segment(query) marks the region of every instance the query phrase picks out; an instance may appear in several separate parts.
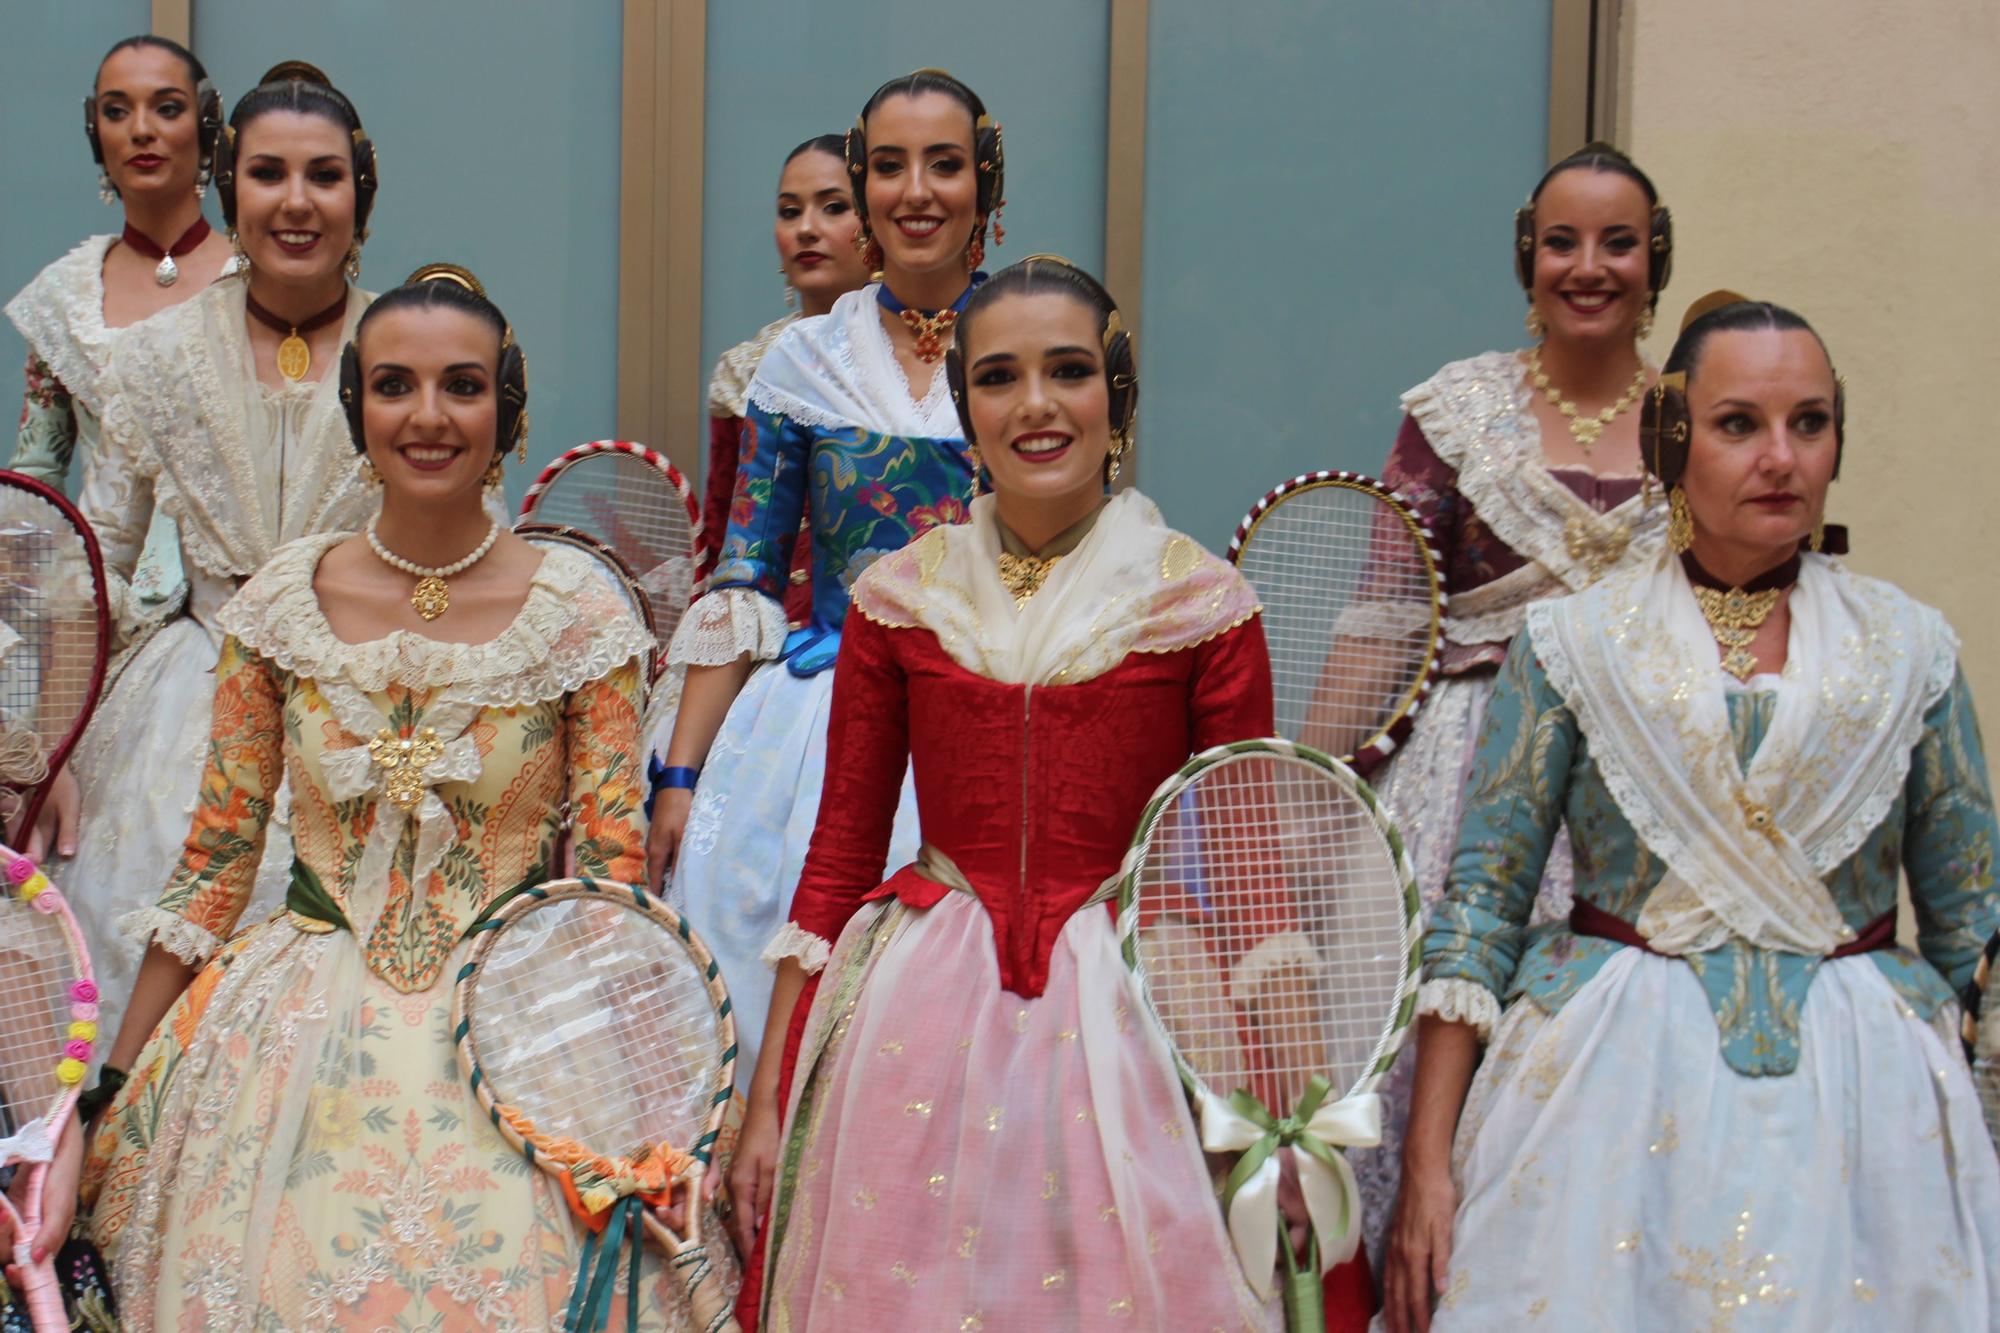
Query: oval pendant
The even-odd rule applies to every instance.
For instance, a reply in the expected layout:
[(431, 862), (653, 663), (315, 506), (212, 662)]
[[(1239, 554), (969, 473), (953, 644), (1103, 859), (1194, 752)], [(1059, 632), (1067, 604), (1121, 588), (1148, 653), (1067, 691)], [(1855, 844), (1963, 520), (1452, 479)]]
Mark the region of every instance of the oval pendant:
[(288, 380), (295, 382), (303, 379), (310, 367), (311, 361), (309, 345), (294, 331), (281, 342), (277, 350), (276, 363), (281, 374)]
[(178, 281), (179, 271), (172, 254), (163, 256), (155, 270), (156, 284), (162, 287), (170, 287)]
[(435, 620), (449, 608), (449, 594), (447, 585), (442, 578), (432, 575), (421, 578), (412, 592), (411, 603), (419, 615), (427, 621)]

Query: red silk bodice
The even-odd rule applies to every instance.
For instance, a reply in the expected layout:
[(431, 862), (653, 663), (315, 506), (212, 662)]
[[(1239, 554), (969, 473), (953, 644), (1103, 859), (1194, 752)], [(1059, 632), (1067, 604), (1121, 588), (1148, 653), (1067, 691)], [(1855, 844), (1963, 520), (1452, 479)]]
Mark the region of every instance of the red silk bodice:
[(889, 629), (855, 613), (844, 628), (828, 732), (826, 776), (817, 824), (791, 914), (801, 928), (832, 941), (863, 902), (893, 894), (913, 907), (929, 907), (951, 891), (905, 867), (881, 883), (904, 764), (913, 764), (922, 837), (950, 857), (979, 896), (992, 923), (1002, 985), (1023, 997), (1039, 995), (1046, 984), (1049, 955), (1065, 923), (1118, 867), (1152, 791), (1195, 751), (1224, 742), (1273, 734), (1269, 660), (1260, 622), (1254, 618), (1192, 648), (1166, 653), (1132, 653), (1113, 670), (1084, 683), (1029, 686), (999, 683), (957, 665), (925, 628)]

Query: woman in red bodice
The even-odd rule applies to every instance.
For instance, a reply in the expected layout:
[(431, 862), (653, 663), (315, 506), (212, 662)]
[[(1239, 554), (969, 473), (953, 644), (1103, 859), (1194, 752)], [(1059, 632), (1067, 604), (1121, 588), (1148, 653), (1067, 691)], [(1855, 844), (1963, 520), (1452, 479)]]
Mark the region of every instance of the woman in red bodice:
[[(765, 1301), (771, 1325), (795, 1329), (959, 1325), (970, 1328), (1093, 1327), (1123, 1317), (1136, 1328), (1275, 1327), (1239, 1274), (1180, 1082), (1119, 953), (1107, 894), (1148, 795), (1196, 749), (1272, 730), (1270, 673), (1254, 595), (1233, 569), (1166, 525), (1142, 494), (1103, 495), (1130, 443), (1137, 378), (1130, 339), (1104, 289), (1065, 262), (1037, 256), (996, 275), (967, 305), (949, 366), (954, 397), (993, 486), (964, 526), (935, 529), (857, 580), (833, 695), (826, 794), (789, 922), (766, 954), (779, 970), (732, 1185), (740, 1222), (768, 1213)], [(906, 763), (913, 765), (924, 850), (884, 882), (885, 856)]]

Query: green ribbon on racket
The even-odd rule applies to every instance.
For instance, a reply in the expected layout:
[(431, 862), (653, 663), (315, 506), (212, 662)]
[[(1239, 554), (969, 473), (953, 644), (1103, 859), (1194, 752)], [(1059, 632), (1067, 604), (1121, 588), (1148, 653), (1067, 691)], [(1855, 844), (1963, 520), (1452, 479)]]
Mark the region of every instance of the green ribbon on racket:
[(1226, 1180), (1223, 1201), (1233, 1241), (1247, 1278), (1260, 1296), (1268, 1296), (1282, 1227), (1277, 1216), (1278, 1148), (1298, 1148), (1300, 1183), (1321, 1255), (1321, 1271), (1352, 1257), (1359, 1244), (1359, 1192), (1352, 1171), (1339, 1148), (1374, 1146), (1380, 1142), (1381, 1099), (1370, 1091), (1327, 1104), (1333, 1088), (1322, 1075), (1311, 1078), (1290, 1116), (1278, 1117), (1250, 1092), (1239, 1089), (1223, 1100), (1204, 1090), (1200, 1098), (1202, 1141), (1205, 1151), (1242, 1153)]
[(643, 1230), (640, 1210), (646, 1206), (637, 1195), (628, 1195), (611, 1206), (609, 1220), (601, 1236), (593, 1230), (586, 1238), (564, 1325), (568, 1333), (596, 1333), (608, 1327), (621, 1245), (629, 1240), (629, 1261), (627, 1323), (628, 1333), (637, 1333), (640, 1290), (640, 1254)]

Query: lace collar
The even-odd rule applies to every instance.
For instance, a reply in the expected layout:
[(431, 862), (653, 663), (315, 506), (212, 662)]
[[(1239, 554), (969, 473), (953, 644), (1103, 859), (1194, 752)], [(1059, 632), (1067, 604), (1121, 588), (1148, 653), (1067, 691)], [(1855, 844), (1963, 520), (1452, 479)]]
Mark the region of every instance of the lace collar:
[(1595, 511), (1551, 473), (1542, 451), (1540, 434), (1526, 390), (1525, 369), (1512, 352), (1490, 352), (1443, 366), (1432, 378), (1404, 394), (1403, 405), (1440, 459), (1456, 471), (1458, 488), (1491, 531), (1514, 552), (1540, 565), (1573, 592), (1590, 586), (1605, 569), (1598, 552), (1623, 537), (1625, 561), (1649, 565), (1664, 539), (1665, 505), (1647, 508), (1639, 495), (1602, 514)]
[(766, 325), (753, 336), (724, 352), (718, 361), (708, 387), (707, 398), (708, 413), (713, 417), (741, 417), (746, 409), (750, 384), (761, 362), (778, 335), (801, 318), (795, 311)]
[(601, 581), (590, 556), (565, 548), (550, 548), (536, 571), (527, 600), (512, 622), (497, 637), (478, 644), (448, 643), (405, 630), (358, 645), (339, 639), (328, 624), (313, 587), (313, 575), (326, 550), (352, 534), (322, 533), (287, 544), (217, 615), (221, 629), (287, 671), (323, 683), (343, 683), (372, 694), (397, 684), (416, 691), (450, 687), (453, 697), (496, 708), (554, 700), (606, 675), (649, 649), (652, 638)]
[(1170, 652), (1196, 646), (1240, 624), (1259, 610), (1254, 593), (1234, 568), (1167, 526), (1150, 499), (1129, 489), (1110, 500), (1032, 598), (1017, 606), (997, 571), (1003, 543), (993, 495), (975, 498), (967, 524), (933, 528), (914, 543), (875, 562), (854, 585), (853, 605), (871, 620), (892, 627), (929, 629), (957, 664), (997, 682), (1030, 684), (1079, 683), (1104, 674), (1135, 652)]
[(103, 261), (117, 235), (92, 235), (43, 270), (6, 305), (6, 313), (36, 356), (47, 365), (71, 396), (93, 413), (101, 413), (100, 380), (120, 330), (109, 329), (103, 321)]
[(801, 319), (781, 332), (764, 357), (751, 383), (747, 400), (767, 412), (783, 415), (803, 425), (831, 429), (854, 427), (883, 435), (956, 440), (963, 435), (940, 364), (923, 398), (913, 398), (911, 386), (882, 324), (874, 283), (840, 297), (827, 315)]

